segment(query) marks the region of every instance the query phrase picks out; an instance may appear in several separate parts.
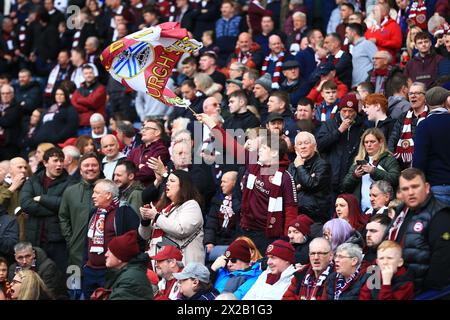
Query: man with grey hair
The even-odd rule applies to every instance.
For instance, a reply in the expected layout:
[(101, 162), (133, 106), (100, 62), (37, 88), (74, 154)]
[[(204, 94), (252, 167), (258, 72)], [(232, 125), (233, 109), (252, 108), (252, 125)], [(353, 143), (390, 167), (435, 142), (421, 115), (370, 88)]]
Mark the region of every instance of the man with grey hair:
[(96, 144), (97, 149), (101, 148), (100, 147), (100, 139), (108, 133), (108, 132), (105, 120), (102, 114), (98, 113), (95, 113), (90, 116), (89, 121), (90, 126), (91, 130), (91, 135), (94, 140)]
[(22, 113), (14, 98), (14, 88), (8, 84), (4, 84), (0, 89), (1, 98), (0, 107), (0, 161), (4, 160), (8, 160), (18, 155), (19, 154), (18, 141), (17, 137), (19, 136), (20, 130), (20, 119)]
[(333, 270), (333, 253), (330, 242), (324, 238), (319, 237), (312, 240), (309, 245), (309, 254), (310, 264), (306, 265), (295, 273), (290, 286), (283, 296), (282, 300), (326, 300), (326, 281), (328, 277)]
[(246, 65), (241, 62), (236, 61), (236, 62), (231, 63), (229, 70), (230, 79), (235, 79), (242, 80), (243, 75), (244, 73), (247, 69)]
[(434, 87), (426, 92), (425, 99), (430, 110), (427, 118), (418, 125), (414, 142), (413, 167), (420, 169), (424, 172), (431, 187), (432, 192), (437, 199), (450, 205), (450, 173), (448, 169), (450, 166), (450, 137), (448, 134), (448, 129), (450, 125), (450, 113), (445, 107), (445, 103), (450, 95), (449, 91), (441, 87)]
[(344, 243), (337, 247), (335, 257), (334, 255), (335, 267), (335, 272), (331, 273), (327, 280), (327, 300), (358, 300), (361, 288), (366, 282), (369, 276), (369, 274), (360, 269), (363, 256), (362, 250), (358, 245), (351, 243)]
[[(425, 98), (426, 88), (424, 84), (420, 82), (414, 82), (410, 87), (408, 95), (412, 107), (406, 112), (402, 114), (393, 128), (388, 143), (388, 148), (399, 161), (402, 170), (411, 166), (412, 161), (415, 148), (415, 144), (413, 140), (416, 138), (416, 129), (419, 123), (425, 119), (429, 111)], [(438, 138), (440, 142), (442, 137)]]
[(139, 217), (129, 205), (122, 203), (119, 207), (119, 188), (113, 181), (106, 179), (100, 179), (95, 184), (92, 196), (93, 203), (95, 208), (91, 211), (88, 225), (87, 240), (87, 260), (83, 268), (83, 279), (82, 290), (85, 298), (88, 299), (97, 288), (104, 287), (106, 271), (106, 262), (105, 255), (109, 243), (113, 237), (119, 236), (131, 230), (137, 230), (140, 222)]
[(306, 131), (302, 131), (297, 134), (294, 147), (296, 154), (294, 162), (290, 164), (288, 170), (295, 182), (298, 198), (299, 212), (307, 215), (317, 223), (324, 223), (331, 218), (331, 199), (330, 195), (331, 177), (331, 170), (330, 166), (325, 160), (321, 158), (317, 151), (317, 144), (314, 135)]
[(19, 242), (14, 246), (15, 262), (9, 268), (8, 276), (10, 283), (13, 279), (16, 272), (23, 270), (33, 270), (38, 274), (53, 295), (55, 299), (67, 299), (67, 290), (63, 275), (56, 265), (55, 262), (48, 257), (44, 250), (38, 247), (34, 247), (30, 242)]
[(368, 78), (365, 80), (369, 82), (374, 86), (376, 93), (384, 94), (389, 86), (387, 83), (390, 78), (398, 71), (400, 73), (399, 69), (392, 67), (393, 56), (387, 51), (383, 50), (378, 50), (373, 57), (373, 70), (370, 72)]
[(81, 154), (78, 148), (74, 146), (70, 145), (66, 146), (62, 150), (64, 154), (64, 168), (72, 178), (74, 180), (80, 180), (81, 178), (79, 170), (79, 162)]
[(393, 189), (390, 183), (386, 181), (382, 180), (378, 180), (373, 182), (370, 187), (370, 201), (371, 207), (367, 209), (364, 213), (368, 215), (381, 214), (388, 215), (389, 210), (388, 205), (393, 196)]
[(127, 120), (117, 122), (117, 139), (125, 146), (122, 152), (125, 156), (128, 156), (132, 149), (142, 144), (141, 136), (134, 127), (132, 123)]

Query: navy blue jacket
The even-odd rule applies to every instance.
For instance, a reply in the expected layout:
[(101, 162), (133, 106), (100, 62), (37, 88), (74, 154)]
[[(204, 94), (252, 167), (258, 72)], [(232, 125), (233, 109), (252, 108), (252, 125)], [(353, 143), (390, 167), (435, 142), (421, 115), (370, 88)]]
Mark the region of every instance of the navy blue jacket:
[(428, 181), (432, 186), (437, 185), (450, 185), (450, 135), (447, 133), (450, 126), (450, 113), (436, 114), (432, 113), (417, 126), (416, 133), (414, 140), (414, 145), (413, 166), (424, 171)]

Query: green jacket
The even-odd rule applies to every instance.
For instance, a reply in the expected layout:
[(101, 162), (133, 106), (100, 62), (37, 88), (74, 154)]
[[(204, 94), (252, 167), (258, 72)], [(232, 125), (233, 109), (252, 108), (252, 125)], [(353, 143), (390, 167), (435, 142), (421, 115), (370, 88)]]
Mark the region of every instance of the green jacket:
[(142, 192), (144, 188), (142, 184), (139, 181), (135, 181), (126, 189), (122, 191), (120, 200), (122, 201), (126, 201), (134, 210), (138, 215), (140, 218), (139, 209), (139, 208), (143, 206), (142, 196)]
[[(370, 176), (373, 181), (377, 181), (382, 180), (389, 182), (394, 189), (394, 191), (397, 185), (400, 173), (400, 168), (398, 162), (389, 152), (384, 152), (381, 156), (374, 171)], [(358, 178), (355, 176), (353, 174), (356, 168), (355, 162), (350, 168), (348, 172), (344, 178), (342, 185), (343, 191), (349, 193), (353, 193), (356, 198), (360, 201), (361, 199), (361, 194), (362, 178)]]
[[(16, 208), (20, 206), (19, 199), (20, 189), (16, 190), (13, 192), (7, 189), (11, 186), (4, 181), (0, 186), (0, 204), (7, 210), (8, 214), (14, 216), (14, 212)], [(19, 225), (19, 241), (26, 241), (25, 230), (25, 219), (23, 215), (17, 216), (17, 221)]]
[[(41, 239), (45, 236), (48, 242), (59, 242), (64, 241), (61, 231), (58, 216), (58, 212), (60, 205), (63, 192), (68, 187), (71, 182), (68, 178), (67, 172), (65, 171), (51, 183), (47, 191), (45, 191), (43, 183), (46, 170), (41, 170), (29, 178), (23, 186), (20, 192), (19, 199), (20, 205), (28, 217), (26, 221), (26, 238), (35, 246), (41, 246)], [(32, 200), (37, 196), (41, 197), (39, 202)], [(45, 235), (41, 234), (44, 230)]]
[(82, 267), (83, 254), (85, 249), (87, 236), (87, 230), (89, 218), (89, 214), (93, 207), (92, 196), (94, 186), (83, 180), (67, 188), (63, 194), (61, 204), (59, 210), (59, 216), (61, 232), (67, 243), (67, 247), (69, 248), (69, 256), (68, 265), (77, 265)]
[(127, 265), (122, 269), (114, 273), (114, 274), (110, 279), (106, 279), (105, 288), (112, 290), (108, 300), (153, 300), (153, 290), (146, 274), (149, 257), (147, 253), (141, 253), (136, 257), (129, 261)]

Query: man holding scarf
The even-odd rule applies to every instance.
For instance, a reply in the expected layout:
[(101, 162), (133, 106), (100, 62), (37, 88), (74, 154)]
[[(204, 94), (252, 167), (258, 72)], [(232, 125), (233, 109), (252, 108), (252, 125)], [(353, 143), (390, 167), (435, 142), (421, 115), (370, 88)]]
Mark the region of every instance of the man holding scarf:
[(285, 49), (281, 37), (275, 34), (269, 37), (269, 43), (270, 53), (264, 59), (261, 71), (261, 75), (268, 73), (272, 76), (272, 89), (280, 89), (280, 84), (284, 81), (284, 77), (282, 73), (282, 68), (283, 62), (288, 60), (292, 60), (293, 58)]
[(94, 290), (100, 287), (104, 287), (106, 268), (106, 260), (105, 255), (109, 243), (114, 237), (119, 236), (131, 230), (137, 230), (139, 223), (139, 218), (131, 207), (127, 205), (119, 206), (119, 189), (112, 181), (105, 179), (101, 179), (96, 182), (92, 196), (93, 202), (95, 207), (91, 213), (88, 228), (87, 239), (88, 243), (86, 256), (87, 260), (83, 269), (83, 278), (82, 289), (85, 299), (89, 299)]
[(234, 154), (233, 159), (241, 163), (245, 160), (246, 168), (246, 177), (242, 182), (243, 188), (242, 192), (241, 221), (242, 234), (251, 238), (262, 253), (271, 242), (283, 236), (287, 236), (288, 224), (297, 216), (298, 212), (295, 185), (292, 177), (287, 170), (289, 163), (287, 156), (287, 143), (277, 135), (270, 134), (262, 139), (258, 154), (246, 152), (243, 147), (220, 127), (216, 124), (214, 120), (205, 114), (199, 114), (197, 119), (208, 126), (216, 139), (216, 148), (226, 147), (229, 155)]
[(416, 129), (419, 123), (426, 118), (428, 112), (428, 108), (426, 104), (425, 97), (426, 88), (424, 84), (420, 82), (416, 82), (411, 85), (408, 95), (411, 105), (411, 109), (404, 113), (402, 115), (394, 126), (391, 133), (388, 143), (388, 147), (389, 149), (399, 161), (402, 170), (411, 166), (413, 154), (414, 154), (414, 139), (416, 135)]

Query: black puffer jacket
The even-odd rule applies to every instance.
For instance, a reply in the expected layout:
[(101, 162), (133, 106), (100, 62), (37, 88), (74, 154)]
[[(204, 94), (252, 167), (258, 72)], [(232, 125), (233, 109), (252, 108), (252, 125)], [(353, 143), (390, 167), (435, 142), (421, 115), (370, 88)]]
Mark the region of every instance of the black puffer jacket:
[(42, 90), (39, 85), (36, 81), (32, 81), (24, 86), (19, 86), (15, 93), (15, 97), (18, 104), (24, 115), (31, 115), (34, 109), (42, 107)]
[(295, 167), (294, 163), (291, 163), (288, 169), (289, 173), (293, 176), (296, 186), (298, 194), (298, 199), (299, 213), (307, 215), (316, 222), (320, 222), (324, 223), (331, 218), (331, 199), (330, 195), (331, 187), (331, 171), (330, 164), (328, 163), (317, 154), (315, 154), (312, 158), (306, 161), (303, 166)]
[(21, 112), (20, 109), (15, 102), (12, 102), (11, 105), (2, 112), (0, 112), (0, 126), (4, 131), (3, 135), (0, 136), (0, 161), (4, 160), (8, 160), (18, 155), (18, 138), (20, 131)]
[(240, 114), (236, 113), (227, 118), (224, 123), (223, 126), (224, 129), (241, 129), (245, 132), (246, 129), (251, 128), (259, 127), (260, 126), (260, 122), (256, 116), (251, 112), (250, 111), (246, 111), (246, 112)]
[[(62, 174), (51, 183), (47, 191), (44, 188), (43, 183), (46, 170), (41, 170), (26, 181), (20, 193), (19, 199), (20, 205), (28, 217), (26, 224), (26, 232), (27, 240), (36, 246), (40, 246), (43, 235), (49, 243), (65, 241), (62, 235), (58, 216), (58, 212), (64, 190), (69, 186), (71, 182), (65, 169)], [(41, 197), (39, 202), (32, 200), (37, 196)], [(41, 234), (45, 231), (45, 235)]]
[(339, 112), (335, 118), (327, 121), (321, 125), (319, 130), (316, 134), (317, 143), (319, 151), (324, 158), (330, 163), (332, 176), (331, 180), (332, 190), (337, 193), (342, 193), (341, 183), (348, 171), (358, 150), (361, 137), (366, 128), (364, 123), (364, 119), (361, 115), (357, 115), (354, 124), (342, 134), (338, 129), (342, 122)]
[[(445, 235), (449, 233), (450, 226), (448, 222), (450, 214), (450, 207), (438, 201), (433, 196), (429, 196), (427, 200), (418, 208), (408, 213), (413, 215), (408, 224), (402, 239), (396, 240), (403, 243), (403, 258), (409, 275), (413, 279), (416, 290), (419, 290), (425, 286), (431, 288), (439, 288), (438, 282), (444, 285), (449, 285), (450, 281), (448, 274), (448, 262), (449, 242)], [(448, 219), (435, 219), (436, 215), (445, 216)], [(403, 207), (398, 207), (396, 216), (405, 208)], [(387, 235), (392, 224), (385, 230)], [(439, 277), (441, 281), (434, 281)]]
[(392, 117), (388, 117), (384, 120), (380, 121), (376, 124), (376, 128), (380, 129), (383, 133), (385, 137), (385, 138), (387, 142), (392, 132), (394, 126), (396, 122), (396, 120), (391, 118)]
[(31, 139), (31, 145), (36, 146), (43, 142), (49, 142), (54, 144), (61, 143), (71, 137), (75, 137), (77, 133), (79, 118), (78, 114), (74, 107), (69, 104), (65, 105), (62, 105), (54, 116), (52, 120), (46, 121), (45, 124), (42, 120), (34, 135)]

